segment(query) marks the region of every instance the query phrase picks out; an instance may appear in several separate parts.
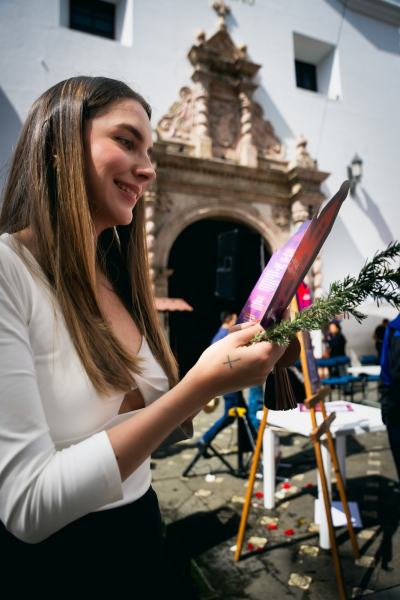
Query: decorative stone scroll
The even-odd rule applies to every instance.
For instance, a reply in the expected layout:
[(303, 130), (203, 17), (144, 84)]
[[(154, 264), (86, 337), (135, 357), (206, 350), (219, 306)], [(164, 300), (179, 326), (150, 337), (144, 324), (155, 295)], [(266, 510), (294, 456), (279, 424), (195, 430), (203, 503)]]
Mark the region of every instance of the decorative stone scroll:
[(284, 146), (280, 140), (275, 134), (272, 124), (268, 121), (264, 121), (264, 112), (262, 108), (259, 104), (254, 102), (252, 112), (252, 135), (253, 143), (262, 155), (267, 158), (282, 159), (285, 157), (286, 151)]
[(179, 93), (181, 100), (173, 104), (170, 108), (168, 113), (162, 117), (157, 126), (157, 131), (161, 139), (180, 142), (192, 140), (193, 136), (194, 115), (193, 96), (192, 90), (188, 87), (182, 87)]
[(297, 166), (304, 168), (316, 170), (317, 168), (317, 163), (310, 156), (306, 148), (308, 143), (302, 133), (298, 138), (296, 144), (296, 159), (295, 161)]

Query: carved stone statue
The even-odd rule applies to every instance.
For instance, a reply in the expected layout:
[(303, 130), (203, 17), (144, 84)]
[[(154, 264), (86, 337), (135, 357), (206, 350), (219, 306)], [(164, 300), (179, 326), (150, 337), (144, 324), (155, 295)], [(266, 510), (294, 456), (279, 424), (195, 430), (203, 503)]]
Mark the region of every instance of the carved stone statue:
[(305, 221), (309, 219), (309, 210), (300, 200), (296, 200), (292, 205), (292, 215), (293, 221), (297, 228)]
[(290, 224), (290, 219), (291, 215), (289, 207), (285, 205), (273, 205), (272, 210), (272, 216), (277, 225), (283, 229), (288, 228)]

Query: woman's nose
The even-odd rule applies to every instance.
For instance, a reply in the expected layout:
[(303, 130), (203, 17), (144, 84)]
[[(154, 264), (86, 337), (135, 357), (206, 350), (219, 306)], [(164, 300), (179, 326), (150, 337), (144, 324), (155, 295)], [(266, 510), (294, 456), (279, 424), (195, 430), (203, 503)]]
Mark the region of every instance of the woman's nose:
[(150, 158), (146, 158), (141, 165), (135, 167), (135, 172), (136, 176), (147, 181), (151, 181), (155, 179), (156, 175), (155, 170)]

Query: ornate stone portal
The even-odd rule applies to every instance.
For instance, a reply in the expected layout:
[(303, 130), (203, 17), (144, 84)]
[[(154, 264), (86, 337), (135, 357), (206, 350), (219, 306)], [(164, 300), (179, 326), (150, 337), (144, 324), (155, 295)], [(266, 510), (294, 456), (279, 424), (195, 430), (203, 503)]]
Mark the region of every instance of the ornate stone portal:
[[(197, 37), (198, 43), (190, 49), (188, 57), (193, 66), (193, 88), (183, 87), (178, 94), (180, 98), (160, 120), (157, 126), (157, 140), (154, 145), (154, 159), (157, 171), (157, 179), (146, 191), (148, 247), (156, 297), (168, 297), (168, 259), (171, 248), (178, 235), (190, 224), (201, 219), (216, 217), (241, 223), (262, 235), (271, 251), (280, 248), (290, 236), (291, 229), (309, 218), (324, 199), (319, 186), (329, 175), (319, 171), (316, 164), (308, 154), (304, 137), (298, 138), (296, 159), (290, 163), (285, 157), (285, 147), (274, 132), (272, 124), (265, 120), (262, 107), (252, 99), (258, 86), (254, 79), (261, 66), (248, 59), (246, 46), (236, 47), (227, 30), (225, 20), (227, 7), (219, 0), (214, 7), (219, 15), (219, 29), (209, 40), (201, 30)], [(312, 270), (316, 288), (321, 291), (322, 276), (321, 271), (322, 261), (318, 258)]]

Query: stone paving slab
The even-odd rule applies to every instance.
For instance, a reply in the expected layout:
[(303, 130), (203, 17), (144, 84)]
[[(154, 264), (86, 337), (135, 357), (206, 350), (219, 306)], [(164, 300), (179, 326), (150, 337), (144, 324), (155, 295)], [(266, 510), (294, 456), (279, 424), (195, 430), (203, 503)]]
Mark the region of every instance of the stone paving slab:
[[(167, 543), (179, 571), (179, 577), (186, 577), (182, 600), (266, 600), (296, 599), (303, 600), (337, 600), (338, 594), (331, 552), (319, 548), (319, 537), (313, 524), (315, 499), (317, 495), (317, 475), (313, 446), (306, 438), (280, 431), (282, 461), (292, 464), (291, 469), (281, 469), (279, 474), (286, 478), (291, 486), (286, 492), (282, 490), (282, 482), (277, 482), (276, 491), (283, 493), (273, 510), (264, 510), (262, 498), (252, 497), (259, 507), (250, 507), (241, 560), (236, 564), (231, 549), (235, 544), (243, 505), (239, 500), (246, 495), (246, 480), (232, 476), (218, 458), (200, 459), (188, 478), (182, 478), (182, 472), (197, 450), (188, 441), (168, 448), (152, 456), (153, 486), (158, 494), (162, 516), (167, 527)], [(346, 528), (337, 529), (336, 534), (348, 598), (365, 595), (389, 600), (400, 599), (400, 590), (389, 590), (400, 583), (400, 492), (386, 431), (348, 438), (347, 453), (347, 494), (349, 501), (358, 501), (364, 529), (357, 530), (361, 559), (356, 566)], [(235, 466), (236, 431), (234, 425), (227, 429), (224, 436), (217, 436), (215, 444)], [(212, 414), (200, 413), (194, 428), (201, 432), (222, 414), (221, 407)], [(268, 539), (263, 549), (247, 550), (248, 539), (255, 537)], [(190, 576), (190, 563), (195, 566), (203, 583), (194, 585)], [(267, 516), (278, 528), (270, 529), (260, 521)], [(381, 463), (373, 466), (378, 473), (368, 474), (371, 460)], [(259, 484), (255, 492), (262, 492), (262, 481), (256, 480)], [(335, 484), (332, 499), (339, 499)], [(303, 548), (318, 548), (317, 553)], [(284, 534), (292, 528), (293, 534)], [(381, 591), (382, 595), (370, 593)]]

